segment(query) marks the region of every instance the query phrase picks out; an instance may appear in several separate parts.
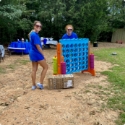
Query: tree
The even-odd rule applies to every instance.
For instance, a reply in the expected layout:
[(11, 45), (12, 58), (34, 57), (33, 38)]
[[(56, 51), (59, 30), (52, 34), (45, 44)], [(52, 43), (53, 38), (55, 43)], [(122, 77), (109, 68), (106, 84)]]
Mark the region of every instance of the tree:
[(53, 37), (58, 40), (59, 39), (60, 39), (65, 32), (64, 28), (68, 24), (72, 24), (74, 27), (79, 37), (88, 37), (93, 42), (98, 40), (100, 36), (100, 33), (104, 35), (103, 32), (112, 32), (114, 28), (123, 27), (124, 27), (125, 23), (124, 16), (125, 9), (124, 5), (123, 0), (118, 0), (120, 1), (114, 0), (61, 0), (52, 0), (54, 1), (48, 0), (33, 0), (35, 1), (27, 0), (2, 0), (2, 2), (0, 2), (0, 32), (0, 41), (9, 41), (13, 39), (24, 37), (26, 38), (28, 33), (29, 33), (32, 28), (32, 23), (36, 20), (40, 20), (43, 25), (43, 29), (41, 33), (40, 31), (40, 36), (47, 37)]
[(25, 5), (21, 5), (17, 3), (19, 2), (16, 0), (12, 0), (11, 2), (8, 0), (6, 1), (1, 1), (0, 4), (0, 32), (1, 30), (0, 38), (0, 42), (4, 41), (4, 42), (9, 40), (11, 41), (16, 32), (16, 29), (15, 25), (16, 21), (22, 14), (22, 13), (25, 9)]
[(112, 28), (121, 28), (125, 27), (125, 16), (124, 18), (125, 14), (125, 1), (123, 0), (118, 0), (120, 1), (115, 0), (111, 0), (109, 3), (110, 15), (109, 13), (108, 19), (110, 24)]

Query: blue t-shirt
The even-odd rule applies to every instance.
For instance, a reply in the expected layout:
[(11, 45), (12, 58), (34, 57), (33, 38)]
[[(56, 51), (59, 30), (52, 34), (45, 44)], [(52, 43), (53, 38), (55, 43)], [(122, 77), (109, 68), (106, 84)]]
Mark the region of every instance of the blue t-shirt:
[(32, 33), (31, 31), (30, 37), (31, 45), (30, 54), (29, 52), (30, 60), (33, 61), (39, 61), (44, 59), (44, 57), (39, 51), (36, 46), (36, 45), (40, 45), (41, 49), (42, 48), (41, 41), (39, 36), (38, 33), (37, 33), (33, 31)]
[(36, 45), (40, 45), (41, 49), (42, 47), (39, 35), (37, 35), (39, 34), (33, 31), (32, 33), (31, 31), (30, 37), (31, 45), (31, 49), (37, 52), (39, 52), (37, 48), (36, 49)]
[(62, 39), (71, 39), (76, 38), (74, 39), (78, 38), (77, 34), (73, 32), (72, 33), (69, 37), (67, 34), (67, 33), (62, 36)]

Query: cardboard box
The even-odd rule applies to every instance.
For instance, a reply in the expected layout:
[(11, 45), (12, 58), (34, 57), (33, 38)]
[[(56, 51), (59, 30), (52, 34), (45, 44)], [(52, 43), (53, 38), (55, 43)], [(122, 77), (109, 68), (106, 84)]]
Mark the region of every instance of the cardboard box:
[(48, 88), (51, 89), (57, 89), (70, 88), (74, 87), (74, 76), (71, 74), (67, 74), (65, 75), (55, 75), (49, 76), (48, 81)]
[(70, 88), (74, 87), (74, 76), (72, 74), (68, 74), (66, 75), (62, 75), (63, 79), (62, 77), (63, 87), (64, 88)]

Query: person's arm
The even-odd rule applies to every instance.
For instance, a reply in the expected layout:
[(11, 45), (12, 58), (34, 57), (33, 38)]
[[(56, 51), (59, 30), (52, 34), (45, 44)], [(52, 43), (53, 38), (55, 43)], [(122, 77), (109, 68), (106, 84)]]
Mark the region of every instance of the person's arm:
[(40, 40), (40, 38), (34, 34), (31, 36), (31, 39), (33, 39), (35, 45), (38, 51), (44, 56), (43, 51), (40, 45), (39, 46)]
[(40, 53), (44, 56), (43, 50), (41, 49), (40, 45), (36, 44), (36, 47)]

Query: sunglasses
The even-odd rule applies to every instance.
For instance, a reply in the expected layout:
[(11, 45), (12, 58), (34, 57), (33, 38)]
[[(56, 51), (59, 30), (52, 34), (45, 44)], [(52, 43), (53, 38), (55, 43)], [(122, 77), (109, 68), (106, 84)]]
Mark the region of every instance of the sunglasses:
[(74, 29), (68, 29), (68, 31), (72, 31)]
[(34, 25), (38, 28), (41, 28), (43, 26), (39, 25)]

